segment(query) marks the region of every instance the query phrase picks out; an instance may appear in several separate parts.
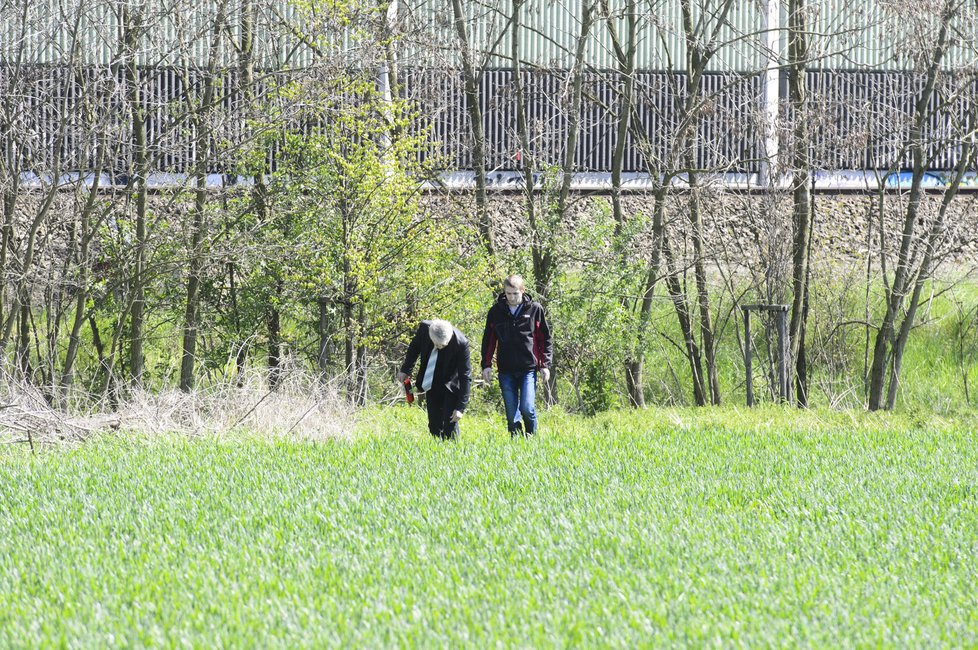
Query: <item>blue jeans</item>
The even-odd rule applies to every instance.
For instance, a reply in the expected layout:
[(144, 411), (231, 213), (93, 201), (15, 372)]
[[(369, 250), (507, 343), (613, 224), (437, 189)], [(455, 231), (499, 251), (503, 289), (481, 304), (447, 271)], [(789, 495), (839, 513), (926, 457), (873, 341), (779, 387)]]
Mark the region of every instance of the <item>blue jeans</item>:
[(535, 404), (536, 370), (526, 370), (528, 371), (504, 372), (499, 372), (498, 377), (505, 407), (508, 428), (511, 433), (517, 433), (523, 427), (528, 435), (533, 434), (537, 427)]

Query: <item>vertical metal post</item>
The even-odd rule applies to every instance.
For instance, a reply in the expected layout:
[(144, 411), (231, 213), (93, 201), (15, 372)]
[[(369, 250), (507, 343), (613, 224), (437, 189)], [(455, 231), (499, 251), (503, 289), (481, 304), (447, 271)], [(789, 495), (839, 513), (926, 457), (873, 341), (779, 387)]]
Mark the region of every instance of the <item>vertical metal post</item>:
[(752, 348), (750, 318), (750, 311), (746, 306), (743, 309), (745, 340), (745, 357), (747, 406), (751, 408), (754, 404), (752, 367)]
[(777, 327), (779, 352), (778, 357), (779, 394), (781, 402), (786, 402), (788, 398), (787, 371), (786, 321), (787, 310), (778, 310), (776, 319)]
[(765, 68), (761, 80), (762, 145), (763, 149), (760, 165), (759, 182), (762, 187), (770, 187), (779, 184), (777, 176), (779, 168), (780, 146), (777, 127), (779, 115), (780, 94), (781, 58), (780, 52), (782, 39), (780, 13), (781, 3), (777, 0), (761, 0), (763, 26), (759, 39)]

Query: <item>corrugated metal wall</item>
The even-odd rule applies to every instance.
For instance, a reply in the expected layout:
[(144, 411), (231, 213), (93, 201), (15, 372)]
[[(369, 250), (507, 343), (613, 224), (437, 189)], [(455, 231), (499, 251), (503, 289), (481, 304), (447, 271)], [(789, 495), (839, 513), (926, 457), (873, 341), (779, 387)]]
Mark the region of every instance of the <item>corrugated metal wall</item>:
[[(906, 70), (915, 68), (914, 52), (929, 51), (937, 38), (933, 31), (937, 12), (941, 9), (942, 2), (913, 2), (909, 0), (819, 0), (814, 2), (810, 14), (812, 26), (811, 35), (812, 59), (811, 67), (848, 70), (871, 68), (875, 70)], [(962, 12), (952, 23), (952, 43), (943, 65), (946, 70), (974, 66), (978, 57), (978, 7), (974, 3), (960, 2)]]
[[(525, 0), (520, 17), (520, 54), (527, 65), (549, 68), (567, 68), (572, 65), (577, 41), (581, 29), (582, 1)], [(641, 2), (636, 58), (638, 68), (648, 70), (680, 70), (684, 68), (685, 51), (679, 0), (657, 0), (653, 2)], [(412, 8), (407, 48), (409, 59), (429, 65), (460, 64), (457, 35), (452, 20), (451, 0), (418, 0)], [(493, 2), (466, 2), (467, 24), (470, 28), (470, 45), (474, 51), (490, 54), (484, 58), (488, 67), (511, 67), (511, 34), (508, 30), (512, 9), (512, 0), (501, 0)], [(741, 71), (757, 69), (762, 63), (760, 48), (745, 43), (742, 37), (757, 33), (760, 16), (755, 2), (736, 1), (718, 38), (718, 43), (731, 43), (718, 51), (713, 71)], [(612, 38), (605, 17), (599, 16), (593, 25), (586, 52), (586, 62), (593, 68), (604, 69), (616, 67)], [(713, 24), (709, 17), (719, 3), (715, 0), (697, 2), (696, 20), (705, 13), (708, 26)], [(412, 29), (424, 35), (421, 45), (412, 47)], [(624, 2), (610, 2), (611, 11), (615, 12)], [(617, 17), (618, 30), (624, 30), (624, 20)], [(443, 49), (432, 49), (431, 43), (443, 44)]]
[[(874, 68), (893, 70), (911, 67), (908, 43), (921, 42), (910, 7), (915, 3), (898, 0), (812, 0), (808, 7), (813, 67), (841, 69)], [(568, 67), (572, 61), (575, 43), (580, 30), (581, 0), (526, 0), (521, 16), (521, 50), (527, 64), (548, 67)], [(638, 69), (658, 71), (684, 70), (686, 51), (679, 0), (653, 0), (637, 3), (641, 9), (636, 57)], [(762, 44), (764, 28), (762, 2), (735, 0), (716, 41), (720, 46), (708, 69), (712, 72), (755, 71), (763, 67), (768, 56)], [(421, 46), (408, 46), (410, 59), (428, 65), (459, 64), (450, 0), (416, 0), (410, 12), (412, 29), (424, 35)], [(512, 8), (512, 0), (488, 0), (465, 3), (472, 47), (479, 52), (496, 52), (487, 58), (489, 67), (510, 67), (510, 34), (505, 31)], [(947, 68), (974, 65), (978, 30), (974, 7), (968, 6), (954, 25), (959, 41), (948, 54)], [(587, 53), (587, 64), (599, 69), (616, 67), (607, 20), (603, 18), (594, 25)], [(711, 34), (724, 0), (701, 0), (693, 3), (695, 21), (704, 20), (703, 34)], [(934, 3), (917, 4), (917, 10), (931, 16)], [(608, 2), (612, 15), (621, 11), (625, 2)], [(782, 1), (782, 26), (787, 24), (786, 7)], [(616, 18), (619, 31), (624, 30), (624, 20)], [(781, 52), (786, 48), (782, 37)]]
[[(43, 64), (62, 64), (73, 60), (90, 65), (111, 65), (119, 59), (123, 12), (141, 13), (142, 19), (136, 57), (138, 65), (147, 67), (188, 65), (193, 68), (207, 65), (211, 35), (220, 2), (224, 8), (228, 37), (221, 40), (218, 62), (223, 67), (235, 66), (237, 53), (229, 40), (236, 42), (240, 39), (242, 10), (247, 0), (152, 0), (123, 2), (119, 0), (87, 3), (76, 0), (0, 0), (0, 61), (19, 61)], [(258, 3), (254, 48), (256, 65), (261, 68), (302, 67), (314, 61), (311, 51), (282, 23), (283, 19), (301, 32), (304, 23), (301, 12), (293, 2)], [(351, 41), (347, 50), (356, 49)]]
[[(222, 0), (167, 0), (85, 3), (78, 0), (0, 0), (0, 60), (16, 59), (20, 52), (36, 63), (66, 63), (76, 42), (83, 62), (108, 65), (117, 56), (121, 8), (146, 8), (146, 30), (141, 41), (140, 65), (205, 65), (210, 25)], [(908, 44), (926, 41), (918, 29), (919, 17), (929, 15), (940, 3), (913, 3), (908, 0), (810, 0), (813, 67), (837, 69), (905, 69), (912, 66)], [(522, 10), (521, 49), (528, 65), (550, 68), (568, 68), (580, 28), (581, 0), (526, 0)], [(332, 29), (326, 4), (319, 6), (316, 19), (295, 3), (278, 0), (258, 4), (256, 51), (258, 67), (307, 66), (315, 57), (291, 32), (293, 26), (315, 38), (323, 37), (322, 29)], [(452, 19), (451, 0), (400, 0), (404, 58), (419, 66), (458, 65), (458, 43)], [(685, 49), (679, 0), (647, 0), (638, 3), (642, 13), (639, 25), (637, 67), (646, 71), (684, 70)], [(755, 71), (763, 67), (766, 57), (762, 43), (762, 0), (735, 0), (717, 40), (721, 45), (709, 68), (712, 72)], [(464, 0), (471, 40), (477, 52), (496, 52), (482, 60), (487, 68), (511, 67), (509, 17), (513, 0)], [(974, 4), (966, 3), (966, 12), (955, 22), (956, 42), (946, 62), (949, 68), (975, 64), (978, 29)], [(586, 62), (595, 69), (614, 68), (615, 64), (607, 22), (603, 18), (594, 25)], [(704, 33), (711, 33), (722, 0), (693, 0), (695, 19), (704, 21)], [(240, 29), (242, 7), (254, 0), (225, 0), (230, 34), (237, 35)], [(351, 30), (338, 37), (345, 45), (341, 50), (352, 57), (363, 51), (357, 36)], [(226, 43), (221, 53), (223, 65), (233, 65), (235, 53)], [(612, 15), (622, 10), (623, 0), (608, 1)]]
[[(98, 137), (109, 138), (124, 169), (131, 134), (121, 73), (106, 66), (120, 62), (118, 24), (123, 3), (84, 4), (70, 0), (0, 0), (0, 76), (6, 115), (0, 116), (0, 137), (7, 155), (40, 161), (57, 153), (83, 169)], [(820, 107), (811, 117), (816, 166), (827, 169), (859, 169), (906, 165), (908, 156), (897, 149), (913, 109), (914, 75), (886, 68), (913, 63), (894, 55), (920, 25), (901, 0), (819, 0), (811, 4), (815, 50), (822, 57), (808, 77), (812, 104)], [(170, 0), (145, 5), (153, 9), (138, 57), (154, 165), (162, 171), (186, 171), (193, 156), (193, 129), (177, 119), (187, 98), (194, 96), (206, 57), (210, 23), (219, 1)], [(719, 40), (749, 36), (721, 49), (712, 72), (702, 79), (703, 104), (693, 157), (703, 168), (755, 172), (760, 161), (760, 70), (764, 54), (755, 39), (760, 14), (758, 2), (737, 1)], [(404, 45), (406, 93), (420, 102), (445, 169), (471, 168), (468, 121), (461, 81), (450, 52), (458, 50), (452, 26), (450, 0), (411, 0), (402, 14), (405, 26), (424, 27), (420, 34), (407, 30), (426, 47)], [(564, 157), (567, 123), (562, 107), (568, 94), (568, 66), (579, 26), (580, 1), (526, 0), (522, 49), (533, 66), (525, 67), (533, 152), (539, 166), (558, 165)], [(679, 0), (644, 1), (636, 89), (636, 113), (649, 142), (626, 144), (626, 170), (645, 171), (649, 161), (672, 156), (684, 87), (682, 38), (678, 29)], [(609, 171), (619, 86), (606, 23), (598, 22), (590, 45), (580, 143), (574, 157), (579, 171)], [(512, 73), (507, 56), (483, 58), (482, 97), (490, 169), (518, 170)], [(277, 71), (311, 61), (310, 49), (272, 24), (283, 17), (297, 25), (304, 20), (295, 6), (280, 2), (259, 7), (258, 66)], [(963, 119), (963, 110), (974, 97), (974, 83), (951, 75), (940, 95), (949, 105), (936, 112), (926, 129), (936, 140), (931, 168), (950, 168), (957, 153), (939, 140)], [(466, 1), (472, 40), (479, 49), (510, 51), (505, 27), (512, 0)], [(219, 52), (226, 103), (215, 115), (217, 134), (232, 143), (242, 119), (233, 107), (235, 49), (224, 41)], [(376, 67), (379, 50), (366, 48), (349, 33), (336, 35), (349, 61)], [(975, 65), (972, 42), (977, 23), (959, 25), (952, 63)], [(97, 132), (81, 122), (81, 86), (96, 88), (103, 97), (89, 122), (102, 125)], [(239, 35), (242, 0), (227, 4), (232, 34)], [(91, 66), (71, 72), (53, 62), (70, 58), (72, 53)], [(719, 0), (695, 2), (708, 25)]]
[[(701, 85), (711, 107), (698, 132), (695, 158), (703, 168), (748, 171), (755, 167), (759, 154), (755, 108), (759, 91), (759, 79), (708, 74)], [(440, 155), (453, 163), (449, 168), (472, 169), (469, 117), (461, 100), (463, 83), (461, 75), (442, 71), (417, 71), (408, 78), (409, 94), (421, 100)], [(523, 73), (528, 107), (527, 116), (534, 164), (539, 168), (561, 165), (566, 154), (568, 119), (562, 107), (568, 93), (569, 80), (565, 74)], [(614, 74), (589, 73), (585, 77), (585, 98), (581, 114), (581, 132), (575, 156), (576, 171), (607, 171), (611, 169), (621, 80)], [(486, 167), (491, 170), (519, 170), (521, 153), (517, 132), (513, 74), (511, 70), (495, 70), (485, 73), (481, 85), (483, 124), (488, 144)], [(683, 92), (684, 76), (661, 73), (640, 73), (636, 81), (637, 118), (642, 125), (652, 157), (663, 160), (669, 155), (679, 117), (679, 93)], [(624, 165), (626, 171), (647, 171), (648, 163), (631, 134), (627, 139)]]
[[(63, 67), (39, 66), (17, 69), (0, 66), (4, 119), (0, 121), (0, 150), (43, 171), (60, 155), (59, 169), (91, 169), (93, 152), (100, 142), (108, 148), (115, 169), (131, 168), (131, 113), (123, 78), (104, 68), (90, 68), (79, 73)], [(899, 148), (906, 140), (920, 79), (907, 73), (814, 71), (808, 77), (812, 114), (813, 166), (823, 169), (867, 169), (909, 166), (909, 153)], [(703, 169), (744, 172), (757, 171), (762, 156), (759, 117), (760, 77), (712, 74), (702, 78), (701, 122), (693, 145), (696, 164)], [(201, 92), (200, 73), (171, 68), (140, 70), (141, 96), (146, 112), (152, 169), (187, 173), (196, 155), (194, 126), (183, 118), (188, 98), (196, 100)], [(469, 122), (460, 74), (447, 70), (410, 70), (405, 73), (406, 95), (419, 102), (441, 169), (472, 169)], [(648, 171), (650, 164), (673, 156), (686, 88), (683, 74), (639, 73), (636, 80), (636, 116), (648, 141), (640, 143), (628, 136), (625, 171)], [(538, 168), (562, 164), (567, 140), (567, 117), (563, 109), (569, 90), (567, 73), (524, 72), (526, 86), (532, 155)], [(581, 119), (581, 137), (574, 157), (577, 171), (609, 172), (615, 137), (615, 122), (621, 81), (614, 73), (587, 73)], [(481, 90), (489, 169), (520, 170), (512, 70), (491, 70), (483, 76)], [(949, 139), (960, 132), (969, 104), (978, 100), (978, 86), (973, 79), (959, 87), (949, 80), (930, 108), (934, 113), (924, 129), (932, 154), (927, 167), (947, 170), (955, 164), (958, 152)], [(232, 71), (220, 78), (221, 102), (209, 116), (215, 139), (210, 146), (234, 147), (240, 143), (243, 120)], [(218, 156), (211, 172), (229, 171)]]
[[(911, 168), (911, 153), (899, 149), (908, 141), (915, 100), (921, 89), (920, 77), (902, 72), (861, 72), (813, 71), (808, 74), (809, 100), (818, 109), (811, 117), (813, 136), (813, 157), (823, 169), (885, 169), (891, 166)], [(928, 119), (924, 126), (924, 141), (927, 145), (925, 168), (945, 170), (952, 169), (958, 160), (961, 133), (967, 133), (967, 113), (978, 100), (978, 83), (974, 78), (966, 79), (945, 78), (927, 107)]]

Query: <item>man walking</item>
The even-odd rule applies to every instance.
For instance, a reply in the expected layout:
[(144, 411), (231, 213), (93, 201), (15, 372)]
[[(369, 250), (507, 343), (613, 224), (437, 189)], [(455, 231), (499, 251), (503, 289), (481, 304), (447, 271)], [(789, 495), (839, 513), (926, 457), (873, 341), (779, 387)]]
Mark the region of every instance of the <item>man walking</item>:
[(462, 416), (469, 400), (471, 379), (471, 368), (468, 340), (447, 321), (436, 319), (421, 322), (409, 346), (405, 360), (398, 374), (398, 380), (403, 383), (410, 377), (416, 362), (420, 356), (420, 374), (416, 385), (426, 396), (429, 430), (433, 436), (446, 440), (455, 439), (458, 434), (458, 423)]
[(552, 337), (542, 306), (525, 293), (525, 282), (521, 276), (512, 275), (503, 280), (503, 292), (488, 312), (482, 343), (481, 363), (483, 380), (490, 381), (492, 361), (495, 352), (500, 386), (505, 406), (508, 429), (513, 437), (520, 435), (532, 436), (537, 430), (535, 403), (536, 378), (539, 372), (545, 382), (549, 380), (553, 353)]

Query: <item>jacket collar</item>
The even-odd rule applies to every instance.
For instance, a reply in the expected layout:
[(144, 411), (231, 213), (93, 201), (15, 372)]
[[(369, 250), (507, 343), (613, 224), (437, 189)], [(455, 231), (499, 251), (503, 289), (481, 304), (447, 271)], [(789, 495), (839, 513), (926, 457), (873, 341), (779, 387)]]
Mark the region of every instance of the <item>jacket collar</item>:
[[(506, 299), (505, 293), (500, 293), (497, 298), (496, 304), (508, 311), (509, 305)], [(524, 307), (532, 302), (532, 297), (528, 293), (524, 292), (522, 302), (520, 306)]]

